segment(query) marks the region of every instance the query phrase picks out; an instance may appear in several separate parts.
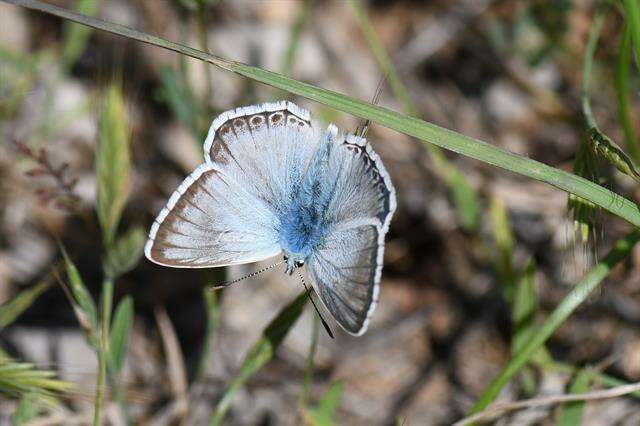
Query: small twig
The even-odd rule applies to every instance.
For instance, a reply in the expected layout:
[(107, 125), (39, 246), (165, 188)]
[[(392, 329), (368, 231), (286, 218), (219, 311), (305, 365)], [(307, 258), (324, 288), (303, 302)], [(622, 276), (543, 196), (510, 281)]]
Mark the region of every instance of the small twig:
[(462, 426), (471, 424), (480, 421), (488, 421), (495, 417), (511, 411), (522, 409), (569, 402), (605, 399), (623, 396), (635, 392), (640, 391), (640, 383), (634, 383), (608, 389), (576, 394), (568, 394), (548, 396), (523, 400), (515, 402), (505, 402), (493, 404), (485, 410), (481, 412), (458, 421), (452, 426)]

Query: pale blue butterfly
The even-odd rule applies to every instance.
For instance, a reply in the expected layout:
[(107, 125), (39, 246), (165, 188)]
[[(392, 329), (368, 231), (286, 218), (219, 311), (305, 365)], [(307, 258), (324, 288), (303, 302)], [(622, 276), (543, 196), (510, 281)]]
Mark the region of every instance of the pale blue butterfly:
[(170, 267), (205, 268), (250, 263), (284, 253), (287, 274), (306, 264), (313, 287), (327, 309), (341, 326), (351, 334), (360, 335), (365, 332), (378, 299), (380, 278), (383, 264), (384, 238), (396, 206), (395, 191), (382, 162), (365, 139), (351, 134), (342, 135), (333, 124), (324, 129), (310, 119), (309, 112), (288, 101), (239, 108), (225, 112), (213, 121), (204, 145), (205, 162), (183, 181), (153, 223), (145, 249), (146, 256), (153, 262)]

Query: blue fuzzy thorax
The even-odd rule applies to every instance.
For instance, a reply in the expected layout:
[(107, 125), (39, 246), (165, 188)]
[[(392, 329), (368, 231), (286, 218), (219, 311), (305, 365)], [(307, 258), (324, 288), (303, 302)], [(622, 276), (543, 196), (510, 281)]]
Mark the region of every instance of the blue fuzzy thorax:
[(292, 191), (290, 204), (280, 221), (280, 243), (289, 262), (304, 261), (312, 252), (314, 248), (321, 244), (326, 234), (327, 227), (326, 218), (326, 210), (330, 200), (331, 192), (326, 172), (331, 148), (331, 133), (327, 132), (323, 137), (319, 147), (314, 156), (304, 176), (304, 180)]

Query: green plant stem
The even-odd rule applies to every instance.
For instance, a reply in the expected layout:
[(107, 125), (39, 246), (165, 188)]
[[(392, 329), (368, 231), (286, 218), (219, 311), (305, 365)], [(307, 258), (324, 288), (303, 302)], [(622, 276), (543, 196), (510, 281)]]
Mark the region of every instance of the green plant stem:
[(616, 70), (615, 77), (618, 105), (618, 113), (623, 129), (626, 146), (635, 162), (640, 164), (640, 148), (634, 133), (630, 113), (630, 89), (629, 85), (630, 69), (632, 54), (631, 43), (632, 39), (630, 25), (625, 25), (623, 36), (616, 63)]
[(586, 199), (635, 225), (640, 227), (640, 212), (637, 205), (597, 184), (575, 175), (491, 145), (483, 141), (463, 135), (413, 117), (408, 117), (394, 111), (349, 97), (337, 92), (324, 89), (283, 76), (279, 74), (237, 62), (230, 61), (117, 24), (107, 22), (34, 0), (3, 0), (3, 1), (48, 13), (53, 15), (142, 42), (170, 50), (204, 61), (221, 68), (323, 104), (366, 120), (370, 120), (397, 131), (452, 151), (551, 185), (565, 191)]
[(105, 381), (107, 366), (107, 360), (109, 348), (109, 333), (110, 321), (113, 297), (113, 290), (114, 284), (113, 279), (105, 278), (103, 282), (101, 295), (102, 299), (102, 306), (100, 322), (100, 337), (99, 352), (98, 356), (99, 360), (98, 373), (96, 389), (95, 403), (94, 420), (93, 425), (97, 426), (101, 424), (101, 416), (103, 401), (105, 392)]
[(554, 310), (541, 327), (536, 330), (531, 337), (505, 366), (481, 396), (473, 407), (469, 414), (474, 414), (483, 410), (496, 398), (503, 387), (516, 373), (528, 363), (536, 352), (547, 340), (586, 299), (610, 272), (613, 267), (626, 257), (640, 238), (640, 230), (635, 230), (622, 239), (618, 240), (613, 248), (574, 288), (561, 302)]
[(625, 17), (631, 30), (632, 40), (636, 58), (636, 65), (640, 72), (640, 5), (637, 0), (623, 0), (623, 4), (625, 12)]
[[(198, 36), (201, 49), (208, 54), (210, 52), (208, 43), (207, 22), (206, 20), (207, 16), (207, 6), (205, 2), (200, 2), (196, 13)], [(204, 62), (203, 66), (203, 70), (205, 74), (205, 104), (207, 107), (211, 104), (213, 97), (213, 82), (209, 67)]]
[(319, 334), (319, 326), (320, 324), (319, 317), (315, 309), (312, 314), (313, 321), (312, 322), (312, 331), (307, 364), (303, 385), (303, 389), (300, 397), (299, 404), (302, 408), (307, 405), (313, 378), (314, 363), (316, 354)]
[(202, 289), (202, 295), (205, 305), (207, 320), (203, 347), (196, 376), (196, 381), (201, 381), (205, 379), (207, 368), (210, 362), (213, 351), (212, 350), (213, 340), (218, 329), (220, 312), (219, 306), (218, 293), (207, 288)]
[(581, 99), (583, 115), (588, 129), (594, 128), (598, 128), (597, 124), (593, 115), (590, 102), (589, 91), (591, 73), (595, 51), (597, 47), (597, 43), (602, 25), (604, 16), (600, 10), (595, 17), (592, 24), (585, 53), (581, 92)]
[(305, 0), (302, 5), (300, 11), (294, 20), (291, 27), (289, 41), (282, 63), (281, 72), (284, 75), (291, 75), (295, 58), (299, 45), (300, 38), (311, 13), (312, 0)]

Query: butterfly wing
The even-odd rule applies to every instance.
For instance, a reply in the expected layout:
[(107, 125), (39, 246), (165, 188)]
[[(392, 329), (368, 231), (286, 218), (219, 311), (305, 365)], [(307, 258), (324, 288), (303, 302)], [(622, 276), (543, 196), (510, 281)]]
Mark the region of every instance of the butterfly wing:
[(154, 262), (165, 266), (193, 268), (216, 267), (258, 261), (278, 254), (281, 250), (277, 240), (275, 217), (270, 209), (263, 203), (245, 191), (242, 185), (224, 175), (207, 164), (203, 164), (187, 177), (171, 197), (166, 207), (160, 212), (151, 229), (145, 249), (146, 257)]
[(160, 213), (151, 229), (145, 252), (149, 259), (165, 266), (198, 268), (203, 267), (214, 267), (253, 262), (277, 255), (281, 250), (278, 233), (279, 218), (286, 207), (288, 197), (292, 194), (314, 151), (319, 138), (318, 131), (312, 126), (308, 112), (289, 102), (280, 102), (240, 108), (223, 113), (213, 121), (204, 146), (205, 162), (184, 181), (171, 197), (167, 205)]
[(316, 292), (338, 323), (349, 333), (359, 336), (365, 332), (378, 299), (379, 285), (383, 264), (384, 238), (396, 206), (395, 191), (387, 173), (378, 157), (364, 139), (348, 134), (343, 141), (332, 147), (326, 175), (327, 186), (332, 192), (327, 211), (327, 235), (311, 256), (307, 266)]
[(300, 108), (290, 102), (278, 102), (240, 108), (221, 114), (212, 124), (205, 142), (205, 162), (238, 182), (242, 182), (246, 190), (269, 205), (277, 216), (281, 216), (289, 204), (292, 196), (296, 191), (320, 142), (321, 132), (311, 121), (308, 111)]

